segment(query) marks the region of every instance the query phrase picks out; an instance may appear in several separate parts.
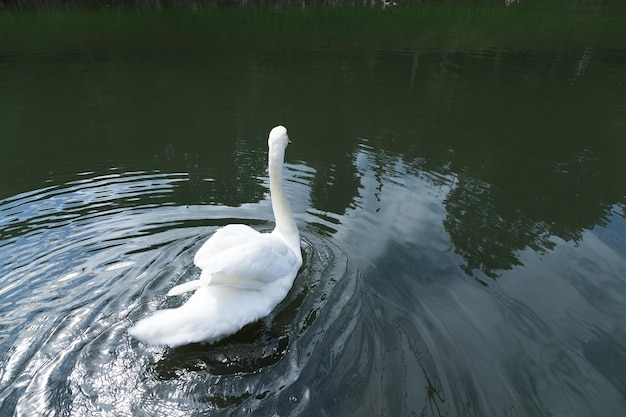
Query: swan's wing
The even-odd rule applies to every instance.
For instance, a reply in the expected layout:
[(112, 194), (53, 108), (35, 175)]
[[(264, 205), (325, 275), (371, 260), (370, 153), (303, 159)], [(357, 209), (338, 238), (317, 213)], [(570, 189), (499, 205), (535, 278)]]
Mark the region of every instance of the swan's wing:
[(219, 257), (209, 270), (203, 272), (211, 275), (210, 284), (220, 284), (247, 287), (268, 283), (288, 276), (293, 278), (301, 264), (301, 260), (296, 255), (283, 241), (270, 234), (259, 234), (254, 238), (221, 252)]
[(210, 285), (217, 286), (221, 285), (233, 287), (244, 290), (260, 290), (268, 283), (261, 281), (226, 280), (212, 280), (200, 278), (196, 280), (190, 281), (177, 285), (168, 291), (167, 296), (176, 296), (190, 291), (194, 291), (201, 287)]
[(245, 225), (239, 224), (231, 224), (217, 230), (199, 249), (194, 258), (194, 264), (203, 270), (201, 277), (197, 280), (182, 283), (170, 289), (167, 295), (172, 296), (195, 290), (205, 285), (225, 285), (239, 288), (256, 290), (260, 289), (266, 284), (285, 277), (294, 277), (301, 264), (301, 259), (279, 238), (274, 235), (261, 233)]
[(197, 280), (189, 281), (175, 286), (168, 291), (167, 296), (174, 296), (182, 294), (191, 291), (195, 290), (203, 285), (203, 281), (199, 279)]
[(173, 287), (166, 295), (173, 296), (195, 290), (206, 285), (217, 286), (222, 285), (249, 290), (260, 290), (268, 284), (275, 281), (286, 277), (293, 278), (301, 264), (300, 259), (280, 240), (268, 234), (258, 234), (244, 243), (234, 246), (220, 252), (218, 259), (214, 259), (209, 268), (203, 270), (200, 279), (186, 282)]
[(216, 260), (220, 258), (222, 252), (246, 242), (251, 239), (255, 239), (262, 234), (246, 225), (240, 224), (229, 224), (217, 230), (200, 248), (194, 256), (194, 264), (202, 269), (209, 268)]

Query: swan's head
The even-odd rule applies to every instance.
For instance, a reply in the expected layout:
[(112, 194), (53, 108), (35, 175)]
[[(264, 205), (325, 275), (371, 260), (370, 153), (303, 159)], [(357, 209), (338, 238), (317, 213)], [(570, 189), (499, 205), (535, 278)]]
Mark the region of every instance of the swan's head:
[(268, 141), (268, 146), (271, 148), (275, 146), (278, 146), (283, 149), (291, 142), (288, 137), (287, 130), (284, 126), (280, 125), (275, 127), (270, 131)]

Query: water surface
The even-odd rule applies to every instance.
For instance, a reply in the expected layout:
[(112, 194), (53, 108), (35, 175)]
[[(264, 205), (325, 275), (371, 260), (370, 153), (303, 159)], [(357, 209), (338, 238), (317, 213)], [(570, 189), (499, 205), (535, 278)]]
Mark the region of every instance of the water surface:
[[(626, 182), (626, 46), (611, 38), (622, 9), (564, 14), (567, 30), (555, 24), (555, 37), (541, 38), (549, 19), (533, 8), (407, 9), (391, 15), (380, 9), (228, 12), (222, 25), (205, 32), (199, 22), (221, 12), (121, 14), (15, 15), (10, 21), (44, 28), (29, 37), (4, 26), (0, 56), (0, 348), (0, 415), (307, 415), (552, 416), (622, 415), (626, 410)], [(192, 262), (194, 253), (218, 226), (240, 221), (265, 232), (273, 227), (266, 167), (266, 133), (278, 123), (287, 125), (293, 142), (286, 156), (287, 191), (300, 229), (305, 262), (287, 299), (269, 316), (214, 345), (196, 344), (175, 349), (145, 346), (128, 336), (127, 329), (147, 313), (183, 302), (165, 295), (172, 286), (199, 276)], [(412, 32), (406, 22), (431, 12), (431, 26)], [(507, 19), (508, 31), (492, 35), (497, 16)], [(463, 30), (478, 19), (486, 19), (472, 38)], [(81, 41), (67, 35), (79, 27)], [(295, 24), (309, 21), (311, 33)]]

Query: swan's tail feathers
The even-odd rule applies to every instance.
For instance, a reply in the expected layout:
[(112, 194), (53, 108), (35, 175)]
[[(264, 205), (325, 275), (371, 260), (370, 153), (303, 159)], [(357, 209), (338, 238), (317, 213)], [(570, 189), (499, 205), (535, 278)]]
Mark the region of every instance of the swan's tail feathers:
[(189, 319), (188, 314), (183, 310), (176, 308), (156, 311), (154, 314), (139, 321), (132, 327), (128, 331), (129, 335), (148, 345), (166, 345), (172, 347), (176, 347), (181, 345), (200, 341), (205, 338), (209, 339), (214, 335), (208, 334), (198, 334), (197, 323), (193, 318)]
[(232, 312), (233, 306), (250, 306), (256, 298), (246, 294), (242, 296), (240, 292), (226, 291), (215, 289), (202, 285), (196, 291), (183, 305), (177, 308), (159, 310), (135, 323), (128, 331), (129, 335), (148, 345), (166, 345), (172, 348), (190, 343), (201, 342), (213, 342), (238, 331), (252, 319), (256, 319), (258, 315), (252, 316), (247, 308), (237, 308)]
[(174, 287), (168, 291), (167, 296), (174, 296), (182, 294), (187, 292), (196, 290), (205, 283), (201, 280), (195, 280), (189, 281), (178, 285)]

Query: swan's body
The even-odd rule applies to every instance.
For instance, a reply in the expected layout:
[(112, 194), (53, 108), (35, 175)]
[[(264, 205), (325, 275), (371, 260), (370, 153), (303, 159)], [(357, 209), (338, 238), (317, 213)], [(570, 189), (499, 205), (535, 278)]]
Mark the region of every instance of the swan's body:
[(286, 296), (293, 284), (296, 274), (302, 263), (299, 233), (283, 188), (283, 167), (285, 150), (289, 140), (286, 129), (282, 126), (277, 126), (270, 132), (268, 141), (269, 151), (268, 159), (271, 199), (277, 227), (270, 233), (261, 233), (243, 224), (231, 224), (217, 230), (195, 255), (194, 262), (202, 271), (199, 279), (181, 284), (171, 289), (167, 295), (175, 295), (194, 290), (194, 294), (181, 307), (157, 311), (151, 316), (141, 320), (129, 330), (129, 334), (148, 344), (176, 346), (196, 342), (214, 342), (238, 331), (245, 325), (269, 314)]

